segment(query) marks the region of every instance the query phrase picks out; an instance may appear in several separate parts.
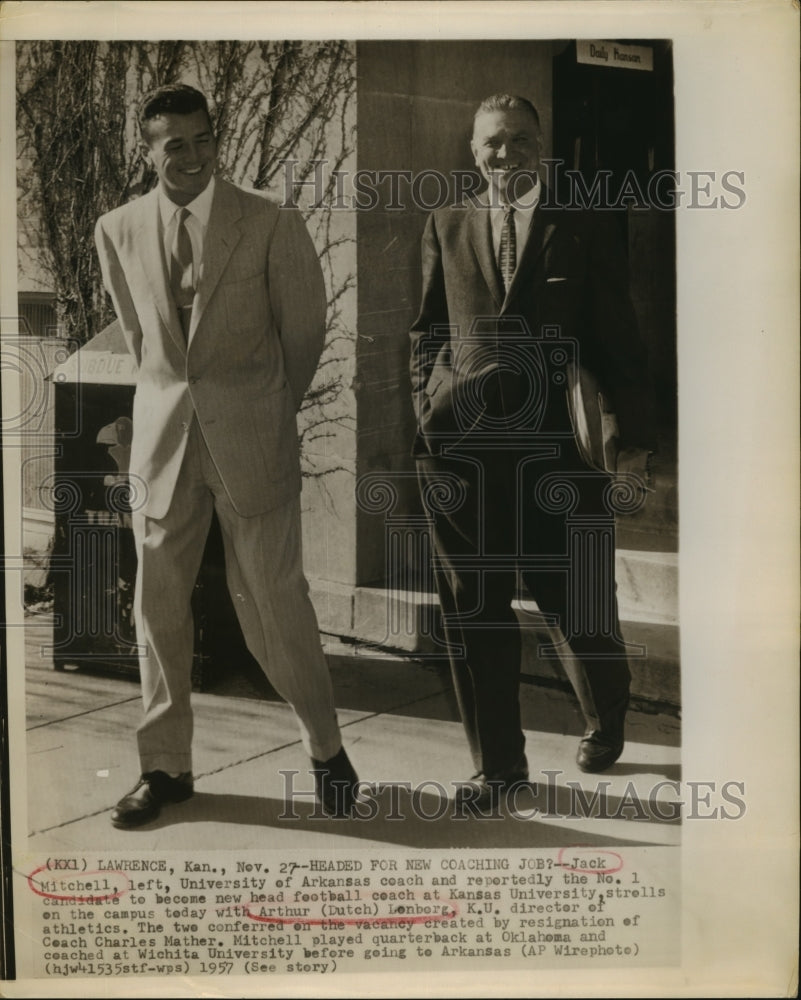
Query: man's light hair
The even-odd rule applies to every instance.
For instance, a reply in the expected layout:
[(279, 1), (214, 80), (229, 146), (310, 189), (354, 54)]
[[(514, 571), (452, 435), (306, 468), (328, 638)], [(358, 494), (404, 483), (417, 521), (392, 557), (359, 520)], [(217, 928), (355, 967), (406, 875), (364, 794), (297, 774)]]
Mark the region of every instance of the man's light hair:
[(480, 114), (489, 112), (508, 111), (523, 111), (532, 116), (537, 125), (540, 129), (540, 118), (537, 110), (533, 103), (524, 97), (503, 93), (498, 93), (490, 96), (483, 100), (476, 111), (474, 117), (474, 124)]

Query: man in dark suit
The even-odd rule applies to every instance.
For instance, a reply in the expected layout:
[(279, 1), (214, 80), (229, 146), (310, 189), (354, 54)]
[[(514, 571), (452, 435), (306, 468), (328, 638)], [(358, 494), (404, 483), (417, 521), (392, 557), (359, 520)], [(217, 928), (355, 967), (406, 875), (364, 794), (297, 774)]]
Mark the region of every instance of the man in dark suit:
[(153, 820), (163, 805), (192, 795), (190, 684), (193, 634), (190, 600), (214, 509), (222, 529), (228, 583), (246, 642), (277, 692), (293, 706), (314, 771), (317, 795), (327, 815), (346, 815), (351, 811), (357, 778), (341, 742), (331, 685), (301, 559), (300, 472), (296, 414), (316, 368), (324, 342), (326, 302), (323, 278), (315, 248), (299, 213), (215, 177), (216, 145), (206, 100), (199, 91), (182, 84), (151, 91), (142, 101), (139, 122), (144, 152), (159, 176), (154, 191), (99, 218), (96, 241), (105, 284), (139, 371), (134, 403), (130, 469), (134, 533), (138, 563), (135, 610), (145, 714), (137, 734), (142, 775), (137, 786), (116, 805), (111, 822), (125, 829)]
[[(611, 217), (559, 205), (539, 178), (541, 140), (538, 112), (526, 99), (496, 94), (482, 103), (475, 116), (471, 151), (489, 187), (476, 201), (435, 211), (429, 218), (422, 243), (423, 288), (420, 313), (412, 329), (411, 378), (418, 429), (414, 450), (424, 506), (429, 518), (437, 586), (456, 693), (476, 774), (457, 789), (457, 800), (483, 810), (494, 808), (506, 790), (529, 777), (519, 705), (521, 640), (513, 608), (517, 571), (549, 623), (562, 629), (561, 654), (587, 723), (576, 761), (585, 772), (606, 770), (622, 753), (630, 676), (617, 616), (613, 573), (615, 489), (640, 493), (654, 441), (647, 364), (627, 290), (626, 264)], [(604, 451), (578, 431), (612, 429), (612, 413), (578, 411), (579, 371), (597, 377), (617, 417), (617, 469), (591, 460)]]

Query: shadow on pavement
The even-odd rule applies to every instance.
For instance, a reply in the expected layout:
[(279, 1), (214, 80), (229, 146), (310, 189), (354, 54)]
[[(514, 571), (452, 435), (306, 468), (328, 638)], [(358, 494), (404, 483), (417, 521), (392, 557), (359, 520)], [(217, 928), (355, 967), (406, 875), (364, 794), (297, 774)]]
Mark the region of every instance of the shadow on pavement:
[(133, 845), (138, 830), (142, 833), (178, 824), (210, 822), (295, 830), (305, 835), (316, 832), (323, 837), (353, 838), (354, 843), (364, 839), (413, 848), (521, 848), (566, 846), (566, 832), (559, 820), (577, 821), (592, 818), (632, 821), (631, 836), (623, 837), (590, 832), (585, 825), (575, 834), (582, 845), (653, 845), (653, 840), (637, 839), (635, 824), (644, 822), (678, 825), (678, 816), (671, 818), (671, 804), (664, 801), (656, 811), (651, 803), (633, 796), (606, 795), (599, 792), (580, 795), (563, 786), (523, 785), (515, 797), (514, 813), (503, 808), (485, 816), (455, 806), (453, 801), (439, 795), (408, 790), (398, 783), (374, 786), (361, 800), (352, 818), (335, 820), (324, 817), (314, 803), (245, 795), (196, 792), (192, 800), (169, 808), (154, 822), (130, 832)]

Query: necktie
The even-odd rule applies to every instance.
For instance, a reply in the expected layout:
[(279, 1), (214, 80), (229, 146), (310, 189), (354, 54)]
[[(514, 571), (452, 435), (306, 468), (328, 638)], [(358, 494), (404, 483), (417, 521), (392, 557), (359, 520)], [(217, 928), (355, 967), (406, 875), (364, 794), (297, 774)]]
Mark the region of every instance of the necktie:
[(178, 310), (184, 335), (188, 338), (191, 321), (194, 296), (193, 254), (191, 240), (186, 224), (186, 220), (190, 213), (186, 208), (181, 208), (177, 214), (177, 223), (175, 240), (173, 245), (170, 276), (172, 293)]
[(514, 210), (513, 206), (506, 206), (500, 237), (499, 252), (499, 267), (506, 291), (508, 291), (513, 278), (517, 263), (515, 222), (514, 217)]

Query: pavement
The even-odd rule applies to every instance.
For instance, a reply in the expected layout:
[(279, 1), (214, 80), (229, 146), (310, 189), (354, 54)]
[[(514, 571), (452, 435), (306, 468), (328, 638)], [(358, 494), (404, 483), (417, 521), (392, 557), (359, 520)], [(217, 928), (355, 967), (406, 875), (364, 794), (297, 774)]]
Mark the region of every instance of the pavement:
[(315, 808), (312, 780), (291, 711), (271, 690), (264, 677), (234, 662), (209, 691), (193, 694), (195, 796), (187, 802), (165, 807), (157, 820), (131, 832), (112, 828), (109, 814), (117, 800), (135, 784), (139, 774), (134, 734), (141, 710), (137, 677), (85, 669), (54, 671), (48, 650), (53, 617), (41, 612), (26, 619), (26, 686), (29, 850), (36, 852), (126, 851), (284, 848), (325, 850), (407, 848), (530, 848), (572, 845), (671, 845), (679, 843), (680, 825), (667, 804), (676, 798), (662, 782), (680, 780), (680, 723), (676, 715), (654, 712), (644, 702), (629, 713), (626, 747), (620, 760), (603, 775), (583, 775), (573, 761), (583, 724), (571, 691), (524, 674), (520, 686), (531, 781), (505, 810), (487, 819), (455, 812), (452, 802), (454, 783), (469, 777), (472, 768), (445, 665), (323, 635), (345, 746), (364, 784), (358, 814), (347, 820), (322, 819)]

